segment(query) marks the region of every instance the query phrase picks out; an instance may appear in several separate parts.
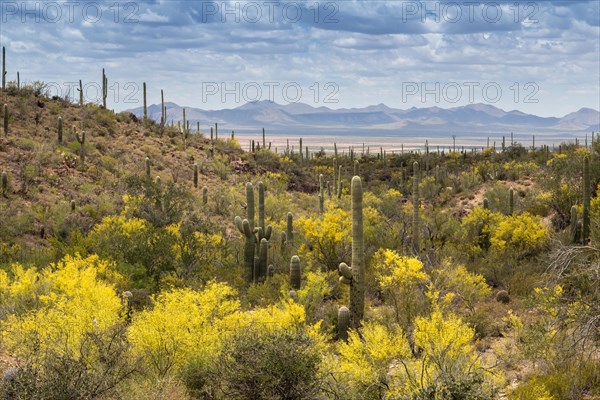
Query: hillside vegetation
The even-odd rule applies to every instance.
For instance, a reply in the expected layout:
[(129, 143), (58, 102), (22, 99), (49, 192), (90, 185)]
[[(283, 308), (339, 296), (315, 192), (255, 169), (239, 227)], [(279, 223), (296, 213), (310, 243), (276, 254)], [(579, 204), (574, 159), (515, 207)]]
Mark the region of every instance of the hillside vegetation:
[(91, 104), (78, 105), (44, 95), (44, 83), (18, 87), (12, 83), (2, 92), (4, 121), (0, 142), (0, 335), (0, 399), (289, 399), (496, 399), (533, 400), (592, 399), (600, 390), (599, 342), (600, 336), (600, 143), (594, 136), (587, 142), (528, 148), (506, 140), (502, 149), (486, 148), (482, 151), (436, 149), (398, 154), (359, 151), (307, 152), (299, 138), (280, 155), (270, 150), (268, 134), (244, 152), (233, 134), (185, 128), (187, 123), (171, 126)]

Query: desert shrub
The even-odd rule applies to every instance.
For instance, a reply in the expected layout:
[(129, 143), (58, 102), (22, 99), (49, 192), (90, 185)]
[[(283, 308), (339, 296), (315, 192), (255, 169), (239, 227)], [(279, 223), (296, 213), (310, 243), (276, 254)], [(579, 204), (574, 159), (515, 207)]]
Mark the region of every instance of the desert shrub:
[(154, 297), (154, 307), (134, 316), (127, 336), (132, 345), (133, 354), (141, 357), (154, 376), (163, 377), (169, 374), (179, 372), (182, 367), (193, 358), (210, 364), (220, 352), (223, 335), (227, 330), (227, 323), (239, 309), (240, 305), (238, 300), (234, 298), (235, 291), (227, 285), (211, 282), (200, 293), (187, 289), (178, 289), (161, 293)]
[(401, 329), (397, 326), (391, 329), (375, 323), (365, 323), (360, 332), (354, 331), (349, 331), (349, 338), (347, 343), (341, 343), (339, 347), (339, 356), (330, 355), (324, 362), (324, 369), (330, 371), (329, 378), (326, 383), (327, 391), (336, 394), (334, 398), (346, 400), (357, 399), (373, 400), (384, 398), (391, 383), (389, 373), (392, 361), (405, 360), (411, 358), (411, 352), (409, 344)]
[[(94, 252), (105, 258), (116, 261), (121, 272), (129, 276), (135, 284), (152, 285), (157, 283), (162, 273), (175, 270), (176, 264), (176, 258), (175, 254), (176, 238), (175, 234), (167, 229), (156, 228), (143, 219), (135, 218), (129, 218), (122, 215), (105, 217), (102, 222), (94, 227), (86, 239), (87, 247), (90, 252)], [(151, 281), (144, 280), (151, 277)]]
[(476, 208), (463, 218), (461, 223), (462, 228), (458, 235), (458, 247), (467, 255), (472, 259), (476, 257), (484, 255), (488, 251), (491, 246), (491, 238), (496, 227), (503, 218), (501, 214), (497, 213), (481, 208)]
[(539, 379), (532, 378), (522, 383), (515, 389), (511, 391), (508, 398), (511, 400), (555, 400), (555, 397), (552, 396), (546, 388), (543, 383), (540, 382)]
[(326, 270), (332, 270), (337, 269), (340, 262), (347, 258), (350, 253), (351, 247), (351, 233), (350, 218), (348, 213), (340, 208), (332, 208), (328, 207), (328, 211), (325, 212), (322, 217), (299, 218), (296, 223), (302, 230), (309, 244), (303, 244), (300, 251), (310, 255), (318, 266)]
[(493, 233), (490, 241), (493, 251), (498, 252), (504, 252), (508, 250), (514, 251), (519, 258), (535, 255), (543, 249), (548, 243), (550, 238), (548, 230), (539, 218), (526, 213), (516, 216), (510, 216), (501, 221)]
[[(93, 256), (86, 258), (69, 256), (39, 272), (16, 267), (14, 276), (10, 279), (5, 275), (1, 277), (5, 311), (9, 313), (2, 327), (2, 341), (8, 352), (21, 361), (12, 378), (3, 382), (4, 393), (12, 393), (13, 398), (53, 399), (74, 398), (91, 398), (113, 391), (118, 384), (129, 377), (135, 369), (128, 353), (128, 346), (124, 339), (122, 323), (123, 304), (116, 292), (112, 283), (121, 280), (113, 265)], [(18, 312), (29, 308), (27, 313)]]
[(471, 273), (463, 265), (456, 265), (448, 261), (446, 261), (438, 268), (432, 272), (433, 287), (440, 291), (440, 294), (446, 296), (448, 301), (452, 303), (456, 311), (460, 311), (466, 308), (469, 312), (473, 312), (477, 304), (491, 294), (491, 289), (487, 284), (485, 279), (482, 275)]
[(185, 212), (193, 208), (193, 197), (189, 191), (183, 187), (172, 182), (161, 183), (131, 175), (126, 178), (127, 194), (124, 199), (125, 201), (125, 208), (124, 212), (126, 216), (144, 219), (156, 227), (163, 227), (180, 221)]
[(223, 381), (222, 389), (227, 399), (252, 400), (291, 400), (314, 399), (319, 389), (319, 373), (318, 368), (321, 357), (312, 337), (301, 330), (278, 330), (249, 329), (251, 330), (239, 331), (228, 339), (225, 344), (226, 350), (218, 369)]
[(419, 190), (422, 198), (428, 201), (433, 201), (439, 193), (442, 188), (441, 185), (436, 182), (436, 178), (433, 176), (427, 176), (422, 179), (419, 186)]
[(12, 370), (0, 383), (0, 399), (12, 400), (21, 399), (41, 400), (86, 399), (115, 396), (125, 382), (129, 381), (138, 371), (139, 365), (128, 353), (129, 347), (124, 334), (124, 325), (119, 324), (103, 329), (91, 329), (85, 332), (78, 349), (63, 348), (55, 345), (48, 348), (33, 359), (28, 359), (22, 364)]
[(222, 180), (228, 180), (231, 173), (231, 169), (229, 163), (229, 159), (224, 155), (218, 155), (213, 158), (210, 165), (212, 172)]
[(199, 283), (205, 283), (217, 276), (222, 277), (225, 268), (233, 266), (234, 258), (223, 236), (217, 233), (209, 233), (216, 231), (216, 227), (211, 224), (209, 220), (192, 215), (187, 215), (181, 223), (171, 225), (164, 229), (173, 236), (172, 254), (174, 254), (175, 274), (189, 284), (197, 287)]
[(424, 293), (426, 288), (430, 281), (429, 276), (424, 272), (422, 262), (416, 258), (404, 257), (391, 250), (380, 249), (372, 259), (372, 266), (379, 287), (387, 303), (394, 309), (396, 323), (406, 331), (410, 330), (414, 318), (427, 311), (428, 303)]
[(304, 308), (307, 320), (311, 323), (317, 322), (317, 314), (325, 298), (331, 294), (333, 289), (331, 286), (332, 279), (327, 279), (333, 277), (337, 278), (337, 273), (333, 272), (325, 273), (308, 271), (305, 275), (305, 279), (302, 288), (296, 291), (298, 296), (298, 301)]
[[(500, 213), (504, 215), (509, 215), (509, 187), (502, 183), (498, 182), (494, 182), (486, 191), (483, 196), (488, 199), (489, 207), (490, 210)], [(515, 193), (514, 199), (515, 203), (515, 214), (518, 207), (518, 197)]]

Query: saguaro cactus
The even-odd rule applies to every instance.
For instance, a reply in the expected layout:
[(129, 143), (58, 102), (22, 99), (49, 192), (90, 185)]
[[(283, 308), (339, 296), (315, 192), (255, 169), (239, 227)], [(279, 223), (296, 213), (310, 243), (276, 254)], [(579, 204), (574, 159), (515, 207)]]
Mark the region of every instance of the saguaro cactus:
[(321, 173), (319, 176), (319, 211), (322, 215), (324, 212), (324, 193), (323, 180), (323, 176)]
[(364, 297), (365, 293), (364, 274), (365, 261), (364, 248), (363, 221), (363, 196), (362, 183), (360, 177), (354, 176), (351, 182), (351, 192), (352, 200), (351, 204), (352, 212), (352, 268), (345, 263), (341, 263), (338, 268), (340, 275), (340, 282), (350, 284), (350, 326), (355, 329), (358, 329), (364, 314)]
[(339, 308), (338, 312), (337, 331), (339, 340), (348, 341), (348, 330), (350, 323), (350, 310), (345, 306)]
[(514, 191), (512, 187), (509, 190), (509, 215), (512, 216), (514, 212)]
[(193, 180), (194, 188), (198, 188), (198, 180), (199, 170), (198, 165), (196, 162), (194, 165)]
[(359, 176), (359, 162), (360, 161), (356, 160), (354, 162), (354, 176)]
[(143, 118), (145, 122), (147, 119), (147, 87), (146, 82), (143, 82)]
[(484, 198), (483, 201), (483, 209), (484, 209), (488, 210), (489, 208), (489, 200), (486, 198)]
[(244, 267), (246, 270), (246, 279), (251, 282), (254, 278), (254, 263), (255, 241), (255, 237), (250, 226), (250, 223), (248, 219), (241, 220), (243, 219), (237, 215), (234, 221), (237, 228), (245, 237), (244, 254)]
[(161, 126), (164, 126), (166, 122), (166, 109), (164, 103), (164, 92), (161, 88)]
[[(333, 184), (334, 192), (337, 196), (337, 187), (336, 178), (338, 169), (337, 162), (337, 157), (334, 157), (333, 160)], [(337, 151), (336, 152), (337, 154)]]
[(419, 201), (419, 163), (415, 161), (413, 164), (413, 203), (412, 236), (412, 241), (413, 249), (416, 255), (420, 255), (420, 224)]
[[(269, 241), (272, 231), (271, 225), (265, 227), (264, 210), (264, 184), (260, 181), (258, 185), (259, 197), (259, 226), (255, 228), (254, 226), (255, 208), (253, 184), (249, 182), (246, 184), (247, 210), (247, 219), (243, 219), (237, 215), (235, 219), (235, 224), (238, 229), (245, 237), (244, 264), (247, 270), (247, 279), (255, 281), (266, 275), (266, 252), (265, 255), (265, 263), (263, 269), (261, 255), (263, 239)], [(254, 271), (254, 259), (255, 249), (258, 254), (258, 267)], [(258, 249), (255, 248), (258, 243)]]
[(1, 175), (1, 181), (2, 195), (5, 196), (7, 195), (8, 191), (8, 177), (6, 172), (4, 170)]
[(3, 124), (4, 132), (5, 136), (7, 136), (9, 132), (9, 117), (8, 108), (7, 104), (4, 104), (3, 107)]
[(77, 89), (79, 92), (79, 99), (80, 107), (83, 107), (84, 103), (84, 94), (83, 89), (82, 80), (79, 80), (79, 88)]
[(149, 157), (146, 157), (145, 160), (145, 173), (148, 180), (151, 180), (151, 161)]
[(258, 239), (259, 243), (262, 238), (270, 239), (272, 232), (272, 225), (265, 226), (265, 208), (264, 204), (265, 198), (265, 187), (262, 181), (258, 183), (258, 192), (259, 202), (258, 207), (259, 211), (258, 222), (259, 223), (258, 228)]
[(579, 243), (581, 238), (580, 239), (581, 225), (581, 221), (578, 221), (577, 210), (575, 206), (572, 206), (570, 212), (571, 210), (571, 236), (573, 243)]
[(268, 248), (268, 242), (266, 238), (262, 238), (259, 245), (258, 270), (254, 272), (255, 281), (263, 277), (267, 277), (267, 270)]
[(81, 131), (81, 135), (76, 130), (75, 134), (76, 136), (76, 140), (79, 142), (80, 146), (80, 152), (79, 150), (80, 156), (80, 158), (82, 165), (85, 161), (85, 142), (86, 136), (85, 131)]
[(342, 183), (341, 179), (342, 173), (342, 166), (339, 166), (338, 169), (338, 184), (337, 193), (338, 199), (340, 199), (342, 195)]
[(294, 238), (293, 231), (293, 215), (290, 211), (287, 214), (287, 224), (286, 235), (286, 239), (288, 242), (292, 242)]
[(203, 204), (206, 205), (208, 201), (208, 189), (205, 185), (202, 189), (202, 192)]
[(103, 67), (102, 72), (102, 95), (103, 107), (106, 108), (107, 106), (108, 83), (107, 77), (104, 69)]
[(2, 89), (5, 90), (6, 88), (6, 50), (4, 46), (2, 48)]
[(590, 214), (589, 216), (590, 208), (590, 174), (589, 157), (586, 155), (583, 160), (583, 205), (582, 228), (582, 240), (583, 244), (587, 244), (589, 240), (590, 234)]
[(290, 266), (290, 272), (289, 270), (290, 278), (290, 286), (292, 289), (299, 290), (301, 286), (301, 268), (299, 256), (295, 255), (291, 257)]
[(58, 144), (62, 145), (63, 139), (63, 128), (62, 117), (59, 116), (58, 119)]

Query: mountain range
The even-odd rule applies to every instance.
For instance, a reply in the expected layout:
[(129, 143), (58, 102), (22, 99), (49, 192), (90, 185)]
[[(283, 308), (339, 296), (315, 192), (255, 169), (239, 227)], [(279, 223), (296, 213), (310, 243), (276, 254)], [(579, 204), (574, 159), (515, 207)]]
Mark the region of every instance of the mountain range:
[[(475, 104), (445, 109), (437, 107), (398, 109), (381, 104), (360, 108), (350, 108), (332, 109), (324, 106), (315, 107), (302, 103), (280, 104), (270, 101), (256, 101), (231, 109), (213, 110), (185, 107), (187, 119), (194, 128), (199, 120), (202, 131), (218, 122), (220, 131), (235, 131), (241, 133), (255, 133), (263, 128), (278, 134), (318, 134), (339, 135), (376, 134), (386, 136), (446, 136), (456, 133), (469, 136), (514, 133), (556, 136), (567, 136), (600, 131), (600, 112), (590, 108), (584, 108), (561, 117), (543, 117), (525, 113), (517, 110), (506, 111), (489, 104)], [(182, 120), (183, 106), (167, 101), (167, 122)], [(159, 121), (161, 116), (161, 106), (154, 104), (148, 107), (148, 117)], [(129, 110), (138, 116), (143, 116), (143, 107)]]

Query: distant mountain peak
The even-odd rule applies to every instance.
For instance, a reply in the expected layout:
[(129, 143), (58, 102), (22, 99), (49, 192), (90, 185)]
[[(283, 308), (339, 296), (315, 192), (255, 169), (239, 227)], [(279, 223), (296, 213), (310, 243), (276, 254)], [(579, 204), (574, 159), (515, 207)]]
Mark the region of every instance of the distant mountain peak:
[[(513, 131), (530, 134), (533, 130), (538, 134), (545, 132), (555, 135), (560, 135), (594, 131), (600, 130), (600, 111), (585, 107), (561, 118), (553, 117), (541, 117), (516, 110), (506, 111), (491, 104), (478, 103), (449, 108), (431, 107), (401, 109), (391, 108), (383, 103), (360, 108), (344, 108), (332, 109), (324, 106), (316, 107), (303, 103), (280, 104), (270, 100), (256, 100), (232, 109), (206, 110), (186, 106), (186, 118), (193, 123), (200, 122), (201, 126), (213, 125), (216, 121), (226, 129), (234, 129), (238, 132), (256, 132), (263, 128), (283, 134), (346, 134), (350, 133), (371, 134), (377, 132), (387, 135), (448, 135), (448, 131), (461, 132), (465, 135), (489, 135), (491, 131), (502, 134)], [(173, 102), (166, 102), (168, 119), (176, 121), (182, 118), (181, 106)], [(160, 121), (161, 113), (160, 104), (147, 107), (149, 117)], [(141, 116), (143, 112), (142, 106), (130, 111)]]

